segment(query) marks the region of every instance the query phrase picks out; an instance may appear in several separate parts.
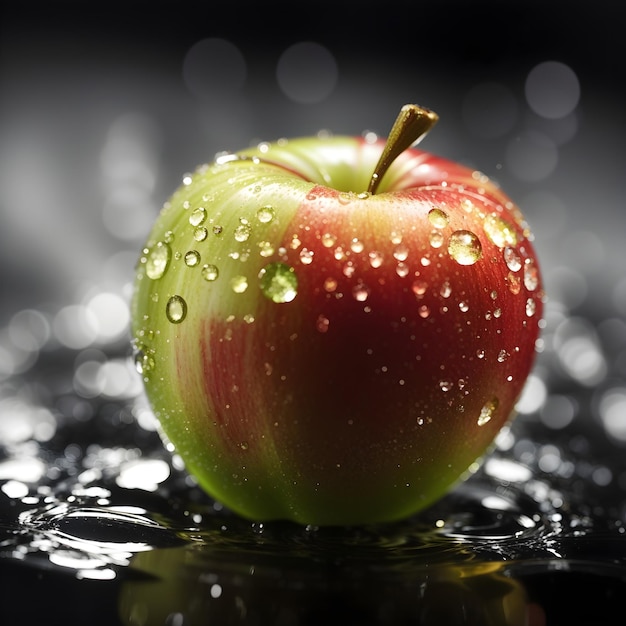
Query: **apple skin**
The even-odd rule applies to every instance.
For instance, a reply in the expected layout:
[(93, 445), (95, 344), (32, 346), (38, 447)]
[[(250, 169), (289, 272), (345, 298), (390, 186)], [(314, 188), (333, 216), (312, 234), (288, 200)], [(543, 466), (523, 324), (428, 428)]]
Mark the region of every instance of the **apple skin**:
[(394, 160), (375, 195), (365, 192), (383, 147), (382, 139), (322, 136), (279, 141), (223, 156), (189, 174), (160, 213), (138, 263), (131, 313), (136, 362), (164, 439), (173, 446), (192, 475), (209, 494), (237, 514), (256, 521), (285, 520), (314, 525), (347, 525), (395, 521), (410, 516), (443, 496), (488, 451), (500, 429), (508, 422), (533, 364), (541, 324), (544, 293), (531, 233), (518, 207), (484, 174), (412, 147)]

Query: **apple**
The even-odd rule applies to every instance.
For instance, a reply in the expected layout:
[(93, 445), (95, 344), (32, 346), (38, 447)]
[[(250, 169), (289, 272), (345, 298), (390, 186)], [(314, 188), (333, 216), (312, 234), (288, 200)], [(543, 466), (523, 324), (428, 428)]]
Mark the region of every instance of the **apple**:
[(132, 304), (132, 340), (145, 391), (167, 444), (173, 447), (202, 488), (231, 511), (255, 521), (284, 520), (313, 525), (348, 525), (388, 522), (408, 517), (439, 499), (477, 465), (511, 416), (535, 358), (544, 294), (531, 233), (518, 207), (484, 174), (413, 147), (438, 119), (435, 113), (414, 105), (404, 106), (386, 141), (374, 137), (322, 136), (281, 140), (221, 156), (187, 175), (159, 215), (139, 258)]

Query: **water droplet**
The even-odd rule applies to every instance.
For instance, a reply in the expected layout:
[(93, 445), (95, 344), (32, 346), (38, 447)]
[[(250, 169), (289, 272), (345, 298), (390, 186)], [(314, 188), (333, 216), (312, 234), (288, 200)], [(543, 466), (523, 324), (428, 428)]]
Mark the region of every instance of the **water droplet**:
[(320, 314), (317, 319), (316, 322), (316, 327), (318, 331), (324, 333), (328, 331), (329, 327), (329, 323), (330, 323), (328, 318), (322, 314)]
[(202, 207), (198, 207), (190, 214), (189, 219), (189, 223), (193, 226), (197, 227), (204, 223), (207, 217), (206, 209)]
[(349, 261), (344, 265), (343, 270), (343, 274), (348, 278), (352, 277), (356, 269), (352, 261)]
[(428, 285), (426, 281), (420, 280), (415, 280), (412, 285), (412, 289), (413, 293), (417, 296), (421, 296), (425, 294)]
[(255, 320), (255, 318), (253, 314), (247, 314), (245, 315), (244, 315), (243, 319), (245, 323), (250, 324), (254, 322)]
[(430, 222), (434, 227), (438, 229), (442, 229), (446, 227), (449, 222), (449, 218), (448, 214), (444, 211), (438, 208), (432, 208), (428, 214), (428, 218)]
[(477, 422), (478, 426), (482, 426), (488, 423), (492, 418), (494, 414), (498, 407), (499, 403), (498, 399), (494, 397), (494, 398), (484, 404), (479, 415)]
[(527, 317), (531, 317), (535, 314), (536, 310), (536, 305), (535, 301), (531, 298), (527, 298), (525, 309)]
[(346, 258), (346, 254), (341, 246), (338, 246), (334, 251), (334, 256), (336, 260), (343, 260)]
[(506, 247), (503, 252), (504, 260), (507, 266), (512, 272), (516, 272), (520, 270), (522, 266), (521, 258), (518, 253), (514, 248), (510, 247)]
[(291, 249), (295, 250), (299, 248), (301, 244), (302, 243), (297, 234), (293, 234), (291, 242), (290, 245)]
[(404, 261), (408, 258), (409, 250), (406, 245), (398, 245), (394, 251), (393, 255), (396, 260), (400, 261)]
[(245, 242), (249, 237), (251, 233), (251, 226), (244, 220), (235, 228), (234, 235), (235, 240), (239, 242)]
[(510, 356), (508, 352), (506, 350), (502, 349), (503, 350), (500, 350), (497, 357), (497, 361), (501, 363), (505, 361)]
[(167, 270), (171, 259), (171, 248), (167, 243), (159, 241), (156, 245), (152, 247), (148, 255), (146, 266), (146, 275), (151, 279), (155, 280), (161, 278)]
[(274, 252), (274, 246), (268, 241), (262, 241), (258, 243), (260, 250), (260, 256), (267, 258), (271, 256)]
[(217, 235), (221, 235), (221, 234), (223, 231), (223, 227), (219, 225), (215, 225), (212, 230), (213, 234), (217, 236)]
[(539, 275), (538, 270), (533, 260), (529, 258), (526, 258), (524, 266), (524, 285), (528, 291), (533, 291), (537, 289), (539, 282)]
[(203, 241), (207, 238), (208, 234), (208, 232), (206, 228), (202, 226), (198, 226), (194, 231), (194, 239), (199, 242)]
[(444, 380), (440, 380), (439, 385), (440, 389), (445, 392), (449, 391), (454, 387), (454, 383), (450, 381)]
[(517, 242), (517, 236), (513, 227), (499, 216), (492, 213), (485, 218), (483, 225), (486, 234), (493, 243), (500, 248), (504, 248), (506, 246), (514, 246)]
[(462, 301), (460, 302), (459, 302), (458, 306), (461, 312), (466, 312), (469, 310), (469, 306), (467, 302), (463, 301)]
[(259, 274), (259, 283), (261, 291), (267, 298), (277, 303), (282, 303), (291, 302), (297, 295), (298, 282), (296, 273), (293, 267), (281, 262), (273, 262), (264, 267)]
[(315, 252), (306, 248), (303, 248), (300, 252), (299, 256), (300, 260), (304, 265), (308, 265), (312, 263), (313, 257)]
[(370, 264), (372, 268), (377, 268), (381, 266), (383, 262), (383, 256), (380, 252), (376, 251), (371, 251), (368, 255)]
[(182, 184), (186, 186), (188, 186), (192, 184), (193, 178), (191, 173), (185, 173), (182, 178)]
[(393, 244), (397, 245), (401, 243), (403, 238), (401, 233), (397, 231), (392, 231), (390, 236), (390, 240)]
[(334, 292), (337, 288), (338, 284), (337, 280), (331, 277), (328, 277), (324, 282), (324, 289), (328, 292)]
[(507, 280), (510, 292), (515, 295), (519, 293), (521, 289), (521, 279), (512, 272), (508, 273)]
[(205, 264), (202, 269), (202, 275), (205, 280), (209, 282), (213, 282), (217, 279), (219, 275), (219, 271), (216, 265), (210, 264)]
[(155, 360), (152, 351), (148, 350), (144, 345), (138, 344), (134, 353), (134, 362), (136, 370), (139, 374), (146, 375), (154, 369), (155, 365)]
[(329, 233), (324, 233), (321, 238), (322, 245), (327, 248), (329, 248), (333, 246), (336, 242), (336, 240), (335, 236)]
[(473, 211), (475, 207), (472, 201), (468, 198), (464, 198), (461, 202), (461, 206), (465, 212), (470, 213)]
[(363, 251), (364, 247), (364, 244), (357, 238), (353, 238), (350, 245), (351, 250), (355, 253), (359, 253)]
[(473, 232), (465, 230), (458, 230), (451, 234), (448, 250), (449, 255), (460, 265), (471, 265), (477, 262), (482, 257), (482, 247), (479, 239)]
[(420, 317), (425, 319), (429, 317), (430, 313), (430, 308), (426, 305), (421, 305), (418, 310), (418, 313)]
[(195, 250), (189, 250), (185, 255), (184, 260), (185, 264), (189, 267), (193, 267), (197, 266), (200, 262), (201, 258), (199, 253)]
[(432, 230), (429, 236), (429, 240), (431, 247), (437, 249), (443, 245), (444, 239), (443, 235), (440, 231)]
[(354, 193), (350, 192), (340, 192), (338, 195), (338, 200), (340, 204), (345, 205), (349, 204), (353, 199), (354, 197)]
[(264, 224), (269, 223), (275, 218), (275, 212), (273, 207), (269, 205), (262, 207), (258, 209), (256, 216), (259, 222)]
[(485, 358), (485, 350), (483, 349), (478, 349), (476, 353), (477, 358), (481, 359)]
[(167, 243), (172, 243), (174, 239), (174, 233), (170, 230), (169, 230), (164, 233), (164, 241)]
[(450, 283), (446, 280), (442, 285), (440, 290), (440, 294), (443, 298), (447, 298), (451, 296), (452, 290)]
[(353, 297), (358, 301), (362, 302), (367, 300), (369, 293), (369, 289), (363, 283), (359, 283), (355, 285), (352, 291)]
[(397, 264), (396, 268), (396, 272), (398, 276), (402, 277), (406, 277), (409, 273), (409, 267), (405, 262), (401, 262)]
[(187, 312), (187, 303), (180, 295), (173, 295), (168, 301), (166, 307), (166, 315), (169, 321), (176, 324), (181, 323), (186, 318)]
[(234, 292), (239, 294), (243, 293), (247, 290), (248, 286), (248, 282), (246, 277), (242, 275), (237, 275), (231, 279), (231, 287)]

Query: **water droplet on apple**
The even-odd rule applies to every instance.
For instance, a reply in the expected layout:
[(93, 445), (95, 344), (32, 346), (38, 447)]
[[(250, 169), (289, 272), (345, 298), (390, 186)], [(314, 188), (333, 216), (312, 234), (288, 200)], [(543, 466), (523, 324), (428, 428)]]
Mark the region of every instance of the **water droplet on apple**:
[(275, 218), (275, 211), (273, 207), (269, 205), (259, 208), (256, 215), (259, 222), (264, 224), (269, 223)]
[(300, 260), (304, 265), (308, 265), (312, 263), (314, 254), (314, 251), (307, 249), (308, 248), (303, 248), (300, 252), (299, 256)]
[(406, 245), (398, 245), (393, 253), (394, 258), (399, 261), (404, 261), (408, 258), (409, 250)]
[(497, 357), (497, 361), (501, 363), (505, 361), (510, 356), (508, 352), (506, 350), (502, 349), (503, 350), (500, 350)]
[(459, 302), (458, 306), (461, 312), (466, 312), (469, 310), (469, 306), (467, 302), (463, 301), (462, 301), (460, 302)]
[(274, 246), (268, 241), (262, 241), (258, 243), (260, 250), (259, 255), (266, 258), (271, 256), (274, 252)]
[(148, 254), (146, 265), (146, 275), (151, 279), (155, 280), (161, 278), (166, 272), (170, 262), (172, 253), (170, 246), (166, 243), (161, 241), (152, 247)]
[(202, 226), (198, 226), (194, 231), (194, 239), (199, 242), (203, 241), (207, 238), (208, 234), (208, 232), (206, 228)]
[(259, 273), (259, 285), (262, 292), (267, 298), (277, 303), (284, 303), (292, 301), (297, 296), (298, 282), (296, 273), (293, 267), (281, 262), (274, 262), (265, 266)]
[(242, 275), (237, 275), (231, 279), (231, 287), (234, 292), (239, 294), (243, 293), (247, 290), (248, 286), (248, 282), (246, 277)]
[(440, 248), (443, 244), (444, 240), (443, 234), (437, 230), (432, 230), (429, 236), (429, 242), (431, 246), (436, 249)]
[(479, 239), (473, 232), (465, 230), (458, 230), (451, 234), (448, 250), (449, 255), (460, 265), (471, 265), (477, 262), (482, 257), (482, 247)]
[(430, 222), (434, 227), (438, 229), (442, 229), (446, 227), (449, 222), (449, 218), (448, 214), (444, 211), (438, 208), (432, 208), (428, 214), (428, 218)]
[(372, 268), (377, 268), (381, 266), (383, 262), (383, 256), (380, 252), (376, 251), (371, 251), (368, 255), (370, 264)]
[(450, 283), (446, 280), (442, 285), (440, 290), (440, 294), (443, 298), (447, 298), (451, 296), (452, 290)]
[(148, 350), (143, 344), (137, 344), (134, 353), (134, 362), (136, 370), (139, 374), (146, 375), (150, 373), (155, 368), (155, 360), (152, 351)]
[(362, 252), (364, 248), (364, 244), (357, 238), (353, 238), (350, 244), (350, 247), (353, 253), (358, 253)]
[(166, 315), (169, 321), (176, 324), (181, 323), (186, 318), (187, 312), (187, 303), (180, 295), (173, 295), (168, 301), (166, 307)]
[(418, 310), (418, 313), (420, 317), (425, 319), (429, 317), (430, 313), (430, 308), (426, 305), (421, 305)]
[(536, 305), (535, 301), (531, 298), (528, 298), (526, 302), (525, 310), (527, 317), (531, 317), (535, 314), (536, 310)]
[(335, 291), (336, 290), (338, 285), (338, 281), (332, 277), (328, 277), (324, 282), (324, 289), (328, 292), (330, 293)]
[(343, 269), (343, 273), (346, 277), (350, 278), (354, 275), (355, 269), (354, 265), (352, 261), (348, 261), (344, 266)]
[(482, 426), (486, 424), (491, 420), (495, 413), (499, 405), (499, 400), (495, 397), (489, 401), (485, 403), (480, 412), (477, 422), (478, 426)]
[(328, 318), (322, 314), (320, 314), (317, 319), (316, 322), (316, 327), (318, 331), (324, 333), (328, 331), (329, 327), (329, 323), (330, 323)]
[(219, 277), (219, 272), (218, 267), (212, 264), (205, 264), (202, 269), (201, 275), (206, 281), (211, 282), (215, 281)]
[(415, 280), (412, 285), (412, 289), (413, 293), (417, 296), (421, 296), (425, 294), (428, 285), (425, 281), (421, 280)]
[(214, 235), (219, 236), (217, 235), (221, 235), (223, 231), (223, 227), (219, 225), (215, 225), (212, 230)]
[(193, 267), (197, 266), (200, 262), (200, 255), (198, 251), (194, 250), (189, 250), (185, 255), (184, 260), (185, 264), (189, 267)]
[(336, 244), (336, 237), (333, 235), (329, 233), (324, 233), (321, 238), (322, 245), (327, 248), (329, 248)]
[(355, 285), (352, 291), (353, 296), (358, 302), (363, 302), (367, 300), (369, 294), (369, 290), (365, 284), (361, 283), (357, 283), (359, 284)]
[(235, 228), (234, 235), (235, 240), (239, 242), (243, 242), (247, 241), (251, 233), (251, 228), (247, 221), (244, 220)]
[(485, 357), (485, 350), (483, 349), (478, 349), (476, 353), (477, 358), (482, 359), (486, 358)]
[(392, 231), (390, 238), (391, 243), (397, 245), (401, 243), (403, 238), (401, 233), (397, 231)]
[(189, 219), (189, 223), (193, 226), (197, 227), (204, 223), (207, 217), (206, 209), (202, 207), (198, 207), (190, 214)]
[(451, 390), (454, 386), (454, 383), (450, 381), (444, 380), (439, 381), (439, 386), (442, 391), (447, 392)]
[(406, 263), (402, 262), (399, 262), (396, 267), (396, 272), (398, 276), (402, 277), (406, 277), (409, 273), (409, 267)]
[(506, 247), (503, 252), (504, 260), (509, 270), (516, 272), (520, 270), (522, 266), (522, 262), (520, 257), (518, 253), (514, 248), (510, 247)]
[(170, 230), (169, 230), (164, 233), (164, 241), (167, 243), (172, 243), (174, 239), (174, 233)]
[(526, 258), (524, 266), (524, 285), (528, 291), (533, 291), (537, 289), (539, 282), (539, 275), (538, 270), (533, 260), (529, 258)]
[(506, 246), (514, 246), (517, 242), (517, 236), (515, 231), (512, 226), (499, 216), (492, 213), (485, 218), (483, 225), (485, 232), (491, 241), (500, 248), (504, 248)]

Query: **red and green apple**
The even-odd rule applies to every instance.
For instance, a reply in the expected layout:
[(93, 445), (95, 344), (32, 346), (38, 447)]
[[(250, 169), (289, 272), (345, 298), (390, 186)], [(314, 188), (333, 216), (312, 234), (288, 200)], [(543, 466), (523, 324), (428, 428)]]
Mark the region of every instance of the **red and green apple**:
[(222, 156), (188, 174), (159, 214), (139, 259), (132, 308), (132, 333), (137, 366), (162, 433), (203, 488), (233, 512), (257, 521), (286, 520), (315, 525), (345, 525), (393, 521), (412, 515), (442, 497), (479, 462), (510, 417), (533, 364), (545, 296), (531, 233), (519, 208), (484, 174), (413, 147), (438, 119), (434, 112), (412, 105), (403, 107), (386, 141), (370, 136), (322, 136), (276, 141)]

